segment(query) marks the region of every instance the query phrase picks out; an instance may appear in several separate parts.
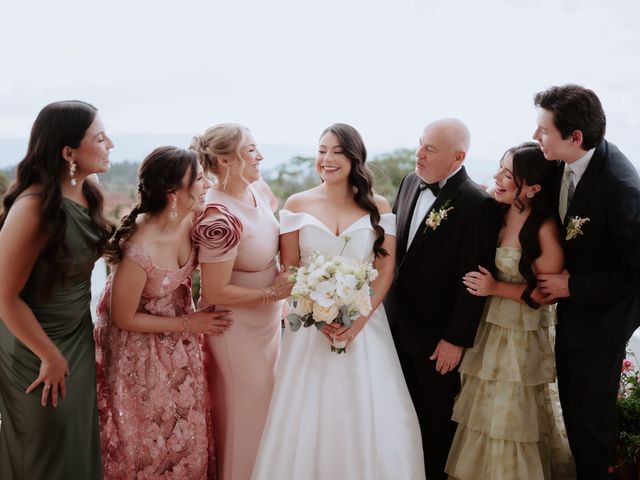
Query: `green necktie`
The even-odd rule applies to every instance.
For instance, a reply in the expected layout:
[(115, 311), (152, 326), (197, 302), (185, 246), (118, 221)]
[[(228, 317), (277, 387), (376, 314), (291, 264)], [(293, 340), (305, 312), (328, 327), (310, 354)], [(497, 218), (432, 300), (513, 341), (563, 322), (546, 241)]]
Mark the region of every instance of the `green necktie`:
[(568, 209), (568, 206), (571, 202), (575, 188), (573, 180), (571, 176), (572, 170), (570, 166), (565, 163), (565, 167), (560, 191), (559, 204), (559, 213), (563, 223)]

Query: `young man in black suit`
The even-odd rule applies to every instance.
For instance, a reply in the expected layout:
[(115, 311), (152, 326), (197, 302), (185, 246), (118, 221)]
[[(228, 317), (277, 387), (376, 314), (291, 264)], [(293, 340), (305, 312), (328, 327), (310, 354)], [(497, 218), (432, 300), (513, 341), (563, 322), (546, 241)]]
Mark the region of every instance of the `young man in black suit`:
[(616, 146), (604, 140), (606, 121), (601, 103), (593, 91), (576, 85), (566, 85), (549, 89), (535, 95), (534, 102), (538, 108), (537, 125), (533, 138), (538, 141), (547, 160), (558, 161), (557, 189), (563, 230), (566, 270), (558, 275), (539, 275), (539, 287), (549, 302), (558, 299), (558, 322), (556, 344), (556, 356), (559, 391), (567, 431), (579, 480), (612, 478), (616, 443), (616, 425), (615, 404), (626, 343), (635, 329), (640, 325), (640, 181), (636, 169)]
[(494, 262), (499, 216), (496, 204), (485, 191), (469, 178), (463, 166), (470, 139), (467, 127), (457, 119), (443, 119), (429, 124), (422, 134), (416, 156), (416, 171), (405, 177), (400, 185), (394, 208), (397, 218), (397, 263), (396, 278), (385, 303), (405, 378), (420, 421), (427, 480), (447, 478), (444, 468), (456, 426), (451, 419), (453, 404), (460, 387), (460, 377), (457, 369), (464, 347), (472, 347), (485, 299), (468, 294), (462, 282), (462, 275), (481, 266), (492, 266)]

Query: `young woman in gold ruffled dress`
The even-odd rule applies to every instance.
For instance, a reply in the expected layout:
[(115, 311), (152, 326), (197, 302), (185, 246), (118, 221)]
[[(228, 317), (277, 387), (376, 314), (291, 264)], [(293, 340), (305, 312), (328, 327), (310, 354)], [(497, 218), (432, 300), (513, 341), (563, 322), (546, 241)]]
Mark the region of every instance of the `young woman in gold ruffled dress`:
[(473, 348), (466, 352), (460, 366), (462, 387), (455, 404), (452, 418), (458, 425), (446, 468), (450, 478), (461, 479), (521, 480), (530, 479), (563, 479), (573, 477), (573, 465), (555, 391), (555, 368), (551, 337), (555, 320), (554, 307), (539, 304), (540, 295), (536, 288), (536, 274), (562, 272), (564, 260), (559, 235), (557, 211), (552, 189), (553, 165), (545, 159), (536, 143), (525, 143), (508, 150), (502, 158), (493, 193), (496, 200), (505, 205), (504, 222), (499, 235), (496, 257), (497, 278), (482, 266), (464, 276), (463, 282), (472, 295), (489, 296)]

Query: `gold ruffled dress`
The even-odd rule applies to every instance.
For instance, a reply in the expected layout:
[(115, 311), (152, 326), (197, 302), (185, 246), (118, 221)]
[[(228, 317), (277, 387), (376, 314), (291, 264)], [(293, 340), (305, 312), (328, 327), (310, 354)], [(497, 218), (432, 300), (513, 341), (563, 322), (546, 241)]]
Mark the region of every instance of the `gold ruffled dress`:
[[(466, 351), (460, 366), (462, 386), (454, 407), (452, 418), (458, 425), (445, 470), (451, 478), (463, 480), (564, 479), (575, 478), (573, 462), (569, 449), (557, 395), (552, 339), (556, 317), (554, 306), (544, 306), (535, 310), (520, 302), (496, 296), (488, 298), (473, 348)], [(517, 269), (522, 249), (513, 247), (498, 247), (496, 254), (497, 280), (519, 284), (526, 282)]]

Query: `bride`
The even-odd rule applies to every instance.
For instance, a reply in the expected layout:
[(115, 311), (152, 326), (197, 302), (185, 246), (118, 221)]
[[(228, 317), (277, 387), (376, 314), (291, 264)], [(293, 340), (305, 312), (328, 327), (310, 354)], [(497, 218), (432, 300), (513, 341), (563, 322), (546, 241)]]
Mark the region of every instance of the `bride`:
[[(286, 267), (306, 264), (314, 252), (329, 256), (341, 255), (358, 260), (372, 260), (380, 276), (373, 282), (372, 311), (368, 317), (360, 317), (349, 327), (333, 324), (320, 333), (314, 328), (303, 328), (296, 332), (286, 331), (270, 410), (252, 477), (256, 480), (315, 479), (424, 479), (423, 455), (418, 420), (405, 383), (390, 332), (382, 301), (392, 281), (395, 249), (395, 218), (386, 199), (372, 193), (372, 176), (365, 165), (366, 150), (360, 135), (352, 126), (334, 123), (321, 136), (315, 167), (323, 180), (322, 185), (289, 197), (280, 213), (281, 261)], [(331, 352), (332, 335), (336, 342), (347, 341), (347, 352), (341, 355)]]

